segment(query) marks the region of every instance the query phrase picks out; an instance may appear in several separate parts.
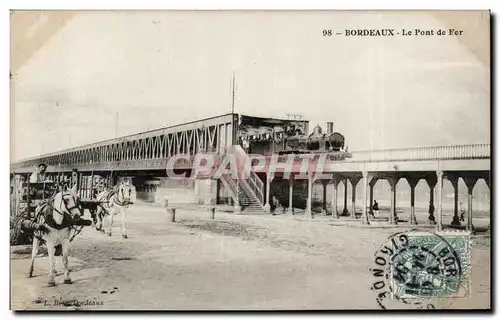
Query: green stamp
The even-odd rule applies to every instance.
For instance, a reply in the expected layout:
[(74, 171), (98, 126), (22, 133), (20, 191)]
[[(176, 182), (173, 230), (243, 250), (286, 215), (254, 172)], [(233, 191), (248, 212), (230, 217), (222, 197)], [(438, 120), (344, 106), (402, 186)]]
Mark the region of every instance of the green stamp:
[(468, 297), (470, 285), (470, 234), (466, 232), (448, 232), (434, 233), (422, 231), (411, 231), (404, 234), (404, 241), (395, 241), (391, 240), (393, 253), (391, 260), (390, 280), (392, 289), (392, 296), (401, 299), (448, 298)]

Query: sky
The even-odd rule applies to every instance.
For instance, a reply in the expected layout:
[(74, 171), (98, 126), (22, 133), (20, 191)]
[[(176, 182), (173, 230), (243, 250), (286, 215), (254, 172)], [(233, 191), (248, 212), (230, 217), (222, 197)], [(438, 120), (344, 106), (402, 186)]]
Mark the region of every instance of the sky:
[[(336, 130), (345, 135), (350, 150), (366, 150), (490, 142), (489, 15), (477, 13), (456, 19), (449, 19), (430, 14), (373, 12), (193, 12), (85, 12), (70, 15), (66, 12), (46, 12), (32, 14), (33, 20), (27, 25), (12, 23), (11, 80), (11, 161), (115, 137), (115, 120), (118, 113), (118, 136), (228, 113), (231, 109), (230, 80), (234, 72), (236, 76), (235, 112), (249, 115), (285, 118), (288, 113), (301, 115), (310, 121), (310, 127), (332, 120)], [(448, 36), (392, 37), (367, 38), (339, 36), (322, 37), (323, 29), (343, 30), (359, 28), (433, 29), (444, 28), (463, 28), (463, 37)]]

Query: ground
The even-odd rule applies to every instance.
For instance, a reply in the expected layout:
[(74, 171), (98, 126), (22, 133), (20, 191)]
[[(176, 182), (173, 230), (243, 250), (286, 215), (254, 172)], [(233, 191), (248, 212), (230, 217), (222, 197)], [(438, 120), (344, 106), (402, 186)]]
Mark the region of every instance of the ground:
[[(307, 309), (379, 309), (374, 291), (370, 289), (374, 281), (370, 268), (374, 266), (374, 254), (391, 234), (408, 228), (367, 227), (335, 224), (328, 218), (305, 221), (299, 218), (274, 216), (248, 216), (217, 212), (215, 220), (209, 220), (209, 212), (202, 208), (177, 209), (176, 223), (169, 222), (165, 210), (160, 207), (136, 204), (129, 209), (128, 239), (121, 239), (119, 219), (115, 219), (113, 235), (108, 238), (90, 227), (74, 240), (70, 260), (73, 284), (63, 284), (62, 265), (59, 257), (56, 264), (58, 274), (55, 287), (47, 287), (48, 258), (44, 255), (36, 259), (34, 277), (30, 279), (26, 278), (29, 265), (29, 248), (12, 247), (11, 264), (12, 310), (101, 309), (138, 310), (145, 309), (188, 310), (266, 309), (288, 310)], [(470, 298), (431, 301), (438, 308), (490, 308), (490, 253), (489, 238), (481, 235), (473, 238), (472, 255), (472, 288)], [(392, 301), (387, 308), (415, 307)]]

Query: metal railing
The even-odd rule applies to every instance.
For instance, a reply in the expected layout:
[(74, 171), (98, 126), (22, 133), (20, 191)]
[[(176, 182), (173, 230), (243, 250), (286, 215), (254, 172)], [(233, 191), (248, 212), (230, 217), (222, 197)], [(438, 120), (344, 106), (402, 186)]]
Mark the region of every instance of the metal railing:
[[(261, 206), (264, 204), (264, 183), (253, 170), (250, 170), (248, 179), (242, 179), (238, 182), (248, 187), (253, 194), (253, 195), (259, 202)], [(237, 145), (233, 146), (232, 150), (236, 156), (236, 160), (238, 164), (238, 174), (240, 175), (242, 171), (244, 171), (246, 166), (248, 165), (248, 155), (241, 146)]]
[(249, 185), (251, 189), (254, 193), (260, 202), (262, 206), (263, 203), (264, 205), (264, 186), (263, 182), (254, 171), (250, 171), (250, 175), (248, 181), (249, 181)]
[(231, 194), (231, 196), (235, 201), (240, 197), (237, 197), (237, 193), (238, 191), (236, 186), (236, 182), (234, 180), (230, 175), (231, 174), (222, 174), (221, 176), (221, 180), (226, 188), (228, 189)]
[(414, 160), (418, 161), (423, 160), (436, 160), (459, 159), (485, 159), (490, 158), (490, 144), (471, 144), (467, 145), (461, 145), (413, 148), (395, 149), (380, 150), (360, 151), (351, 151), (352, 158), (345, 160), (349, 162), (370, 161), (397, 161)]

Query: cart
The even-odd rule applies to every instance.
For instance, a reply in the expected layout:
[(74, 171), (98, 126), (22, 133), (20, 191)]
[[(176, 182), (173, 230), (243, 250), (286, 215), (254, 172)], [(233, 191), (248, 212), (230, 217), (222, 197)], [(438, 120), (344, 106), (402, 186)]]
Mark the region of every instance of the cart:
[[(20, 176), (15, 178), (11, 185), (11, 222), (10, 227), (11, 233), (11, 237), (10, 241), (11, 245), (32, 244), (34, 232), (34, 228), (26, 227), (26, 223), (31, 226), (29, 220), (34, 221), (36, 209), (41, 203), (52, 197), (58, 192), (66, 189), (70, 187), (70, 183), (66, 181), (55, 182), (51, 181), (32, 183)], [(88, 209), (91, 213), (97, 211), (98, 202), (94, 199), (84, 199), (79, 201), (82, 208)], [(82, 229), (89, 221), (82, 220), (80, 224), (76, 224), (72, 229), (73, 234), (70, 240), (71, 241), (80, 233)], [(79, 190), (79, 194), (83, 193)]]
[(10, 226), (11, 234), (10, 241), (11, 245), (27, 244), (31, 244), (33, 239), (33, 230), (28, 230), (22, 227), (22, 222), (27, 219), (33, 219), (35, 214), (35, 210), (40, 203), (54, 196), (61, 186), (58, 184), (51, 181), (47, 181), (38, 183), (32, 183), (20, 176), (15, 176), (11, 184), (11, 213)]

